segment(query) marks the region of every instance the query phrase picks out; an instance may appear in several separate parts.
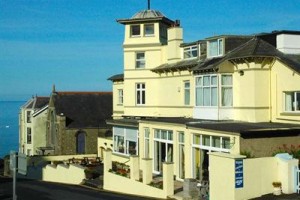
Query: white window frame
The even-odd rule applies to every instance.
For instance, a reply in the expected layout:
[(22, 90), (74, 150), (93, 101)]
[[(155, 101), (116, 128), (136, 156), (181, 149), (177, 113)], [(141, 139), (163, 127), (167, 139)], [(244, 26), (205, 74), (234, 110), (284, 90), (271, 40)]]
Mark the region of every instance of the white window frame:
[[(154, 173), (161, 173), (155, 169), (156, 165), (156, 162), (161, 162), (158, 160), (156, 160), (156, 153), (155, 142), (161, 143), (165, 143), (166, 145), (164, 151), (166, 152), (165, 154), (167, 158), (167, 150), (169, 145), (171, 145), (173, 146), (172, 153), (173, 154), (172, 157), (173, 161), (172, 162), (174, 161), (174, 149), (175, 151), (173, 140), (174, 136), (174, 132), (172, 130), (160, 129), (154, 129), (153, 140), (153, 158), (154, 156), (153, 163), (153, 169)], [(162, 131), (165, 131), (167, 135), (168, 136), (164, 139), (162, 136)], [(167, 160), (166, 157), (165, 160)], [(158, 134), (156, 134), (157, 132)], [(158, 137), (156, 136), (158, 135)]]
[(145, 105), (146, 101), (146, 88), (145, 83), (136, 83), (136, 105)]
[[(300, 91), (287, 91), (285, 92), (284, 93), (284, 111), (287, 112), (296, 113), (300, 113)], [(290, 98), (290, 101), (289, 99), (290, 103), (289, 108), (287, 108), (288, 103), (287, 100), (288, 102), (287, 98), (289, 94)]]
[[(198, 45), (194, 45), (192, 46), (184, 47), (183, 50), (183, 58), (186, 59), (190, 59), (197, 58), (199, 55), (199, 49)], [(196, 54), (195, 56), (193, 52), (196, 52)]]
[[(222, 108), (223, 107), (233, 107), (233, 78), (232, 74), (221, 74), (221, 79), (220, 81), (221, 89), (220, 93), (221, 91), (221, 97), (220, 95), (221, 99), (220, 100)], [(231, 105), (228, 106), (227, 104), (227, 106), (223, 104), (224, 100), (223, 98), (224, 96), (223, 92), (223, 88), (231, 88)], [(222, 78), (225, 76), (231, 76), (231, 84), (227, 85), (222, 83)]]
[[(219, 80), (218, 79), (218, 75), (216, 74), (212, 74), (210, 75), (206, 75), (196, 76), (195, 79), (195, 99), (195, 103), (196, 107), (217, 107), (218, 105), (218, 99), (219, 101), (218, 95), (219, 97), (218, 90), (218, 84)], [(204, 105), (204, 100), (205, 98), (204, 93), (204, 89), (206, 89), (209, 88), (209, 94), (210, 92), (209, 101), (209, 105)], [(216, 94), (216, 98), (217, 100), (216, 105), (212, 105), (212, 90), (213, 88), (217, 90)], [(196, 89), (200, 89), (200, 90), (202, 94), (202, 99), (201, 103), (203, 104), (198, 105), (197, 96), (198, 98), (197, 92), (198, 90)], [(209, 85), (204, 85), (204, 79), (205, 77), (209, 77)], [(212, 84), (212, 77), (216, 78), (217, 82), (214, 86), (214, 84)], [(200, 78), (201, 78), (201, 80), (200, 85), (196, 84), (198, 83), (197, 79)]]
[[(147, 36), (154, 36), (155, 34), (155, 28), (154, 24), (144, 24), (144, 35)], [(153, 33), (147, 33), (146, 28), (147, 27), (152, 27), (153, 29)]]
[[(136, 52), (135, 63), (135, 68), (138, 69), (144, 69), (146, 64), (145, 57), (145, 52)], [(138, 55), (142, 55), (141, 57)]]
[[(211, 135), (201, 134), (193, 133), (192, 136), (192, 147), (200, 148), (201, 149), (208, 150), (209, 152), (213, 151), (222, 152), (230, 152), (230, 137), (220, 136)], [(217, 137), (220, 138), (220, 147), (214, 147), (212, 143), (212, 139), (213, 137)], [(209, 137), (209, 145), (207, 145), (203, 144), (203, 136), (205, 136)], [(229, 139), (229, 148), (224, 148), (225, 143), (223, 142), (226, 141), (222, 138)], [(196, 135), (199, 136), (200, 142), (200, 144), (195, 142), (195, 137)]]
[[(190, 95), (191, 92), (190, 87), (191, 89), (190, 85), (190, 81), (184, 81), (184, 105), (186, 105), (186, 106), (190, 105), (190, 97), (191, 93)], [(188, 87), (187, 85), (188, 83)]]
[(123, 105), (123, 89), (118, 89), (118, 103), (119, 105)]
[[(134, 155), (138, 155), (138, 149), (139, 143), (138, 134), (138, 130), (136, 129), (136, 136), (136, 141), (135, 141), (128, 139), (127, 133), (127, 129), (129, 129), (129, 128), (124, 127), (113, 127), (113, 142), (114, 146), (113, 151), (115, 154), (125, 155), (126, 156)], [(123, 147), (124, 151), (122, 152), (116, 149), (119, 148), (115, 145), (119, 143), (118, 139), (119, 137), (123, 137)], [(129, 142), (135, 142), (136, 144), (135, 149), (136, 153), (134, 154), (130, 154), (129, 151)], [(115, 134), (115, 130), (116, 128), (123, 129), (123, 135)], [(131, 129), (134, 130), (135, 130), (135, 129), (130, 128)], [(118, 138), (117, 139), (117, 140), (114, 139)]]
[(149, 158), (150, 156), (150, 128), (146, 127), (144, 129), (144, 156), (145, 158)]
[[(180, 162), (183, 162), (185, 166), (185, 161), (180, 151), (181, 147), (184, 149), (185, 147), (185, 142), (184, 131), (179, 131), (177, 132), (178, 134), (178, 151), (179, 167), (179, 179), (180, 179), (182, 178), (180, 177), (185, 178), (185, 173), (182, 173), (186, 171), (185, 170), (181, 164), (183, 164)], [(183, 141), (181, 141), (181, 134), (183, 137), (182, 136)]]
[[(134, 24), (135, 25), (131, 25), (130, 28), (130, 36), (133, 37), (140, 37), (141, 35), (141, 29), (140, 25)], [(139, 34), (133, 34), (133, 27), (139, 27)]]
[[(208, 41), (208, 45), (209, 43), (208, 48), (209, 46), (208, 51), (209, 58), (210, 57), (218, 57), (223, 55), (224, 53), (224, 44), (223, 40), (224, 42), (223, 38), (218, 38), (220, 39), (216, 39)], [(211, 44), (212, 43), (215, 42), (217, 42), (217, 47), (214, 47), (218, 49), (216, 51), (217, 54), (215, 55), (211, 55), (211, 49), (213, 48)]]

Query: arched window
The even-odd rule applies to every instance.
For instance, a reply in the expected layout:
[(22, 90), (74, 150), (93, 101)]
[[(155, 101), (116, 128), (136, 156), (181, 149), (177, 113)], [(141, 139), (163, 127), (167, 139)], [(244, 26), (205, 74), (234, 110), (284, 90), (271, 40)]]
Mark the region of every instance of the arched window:
[(86, 133), (83, 131), (79, 131), (76, 136), (76, 153), (79, 154), (85, 154), (85, 141)]

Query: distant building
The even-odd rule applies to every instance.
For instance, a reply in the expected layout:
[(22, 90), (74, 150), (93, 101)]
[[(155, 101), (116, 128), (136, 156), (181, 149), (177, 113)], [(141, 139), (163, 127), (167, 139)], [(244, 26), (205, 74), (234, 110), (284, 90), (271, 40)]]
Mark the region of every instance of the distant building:
[(58, 92), (54, 89), (51, 95), (48, 109), (47, 118), (45, 122), (47, 127), (46, 131), (47, 141), (47, 150), (52, 150), (51, 154), (58, 155), (83, 154), (90, 154), (97, 153), (97, 138), (111, 135), (111, 128), (106, 124), (105, 120), (110, 119), (112, 115), (112, 92)]
[(237, 154), (247, 151), (258, 157), (271, 155), (277, 147), (283, 144), (290, 144), (299, 145), (300, 141), (300, 31), (276, 31), (269, 33), (253, 35), (223, 35), (215, 36), (188, 43), (183, 43), (183, 30), (178, 20), (173, 21), (164, 16), (161, 12), (149, 9), (138, 12), (132, 18), (116, 20), (125, 26), (125, 34), (123, 46), (124, 54), (124, 72), (109, 78), (113, 83), (113, 120), (107, 120), (108, 124), (113, 126), (113, 138), (110, 146), (105, 146), (103, 142), (99, 142), (101, 148), (112, 148), (115, 159), (123, 160), (131, 155), (138, 155), (140, 159), (145, 158), (153, 158), (153, 172), (158, 174), (162, 173), (162, 162), (174, 162), (174, 171), (177, 179), (189, 178), (208, 179), (208, 152), (216, 151)]
[(46, 147), (46, 124), (45, 122), (47, 118), (47, 110), (50, 97), (40, 97), (36, 96), (26, 102), (20, 109), (19, 118), (19, 151), (29, 156), (35, 155), (39, 155), (39, 147)]

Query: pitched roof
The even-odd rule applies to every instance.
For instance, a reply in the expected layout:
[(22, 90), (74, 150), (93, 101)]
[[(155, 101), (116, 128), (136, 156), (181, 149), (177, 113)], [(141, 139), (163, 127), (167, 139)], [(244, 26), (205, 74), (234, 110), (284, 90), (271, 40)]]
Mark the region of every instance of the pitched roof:
[(272, 57), (276, 58), (284, 63), (296, 71), (300, 73), (300, 56), (298, 55), (291, 55), (285, 54), (276, 49), (275, 47), (261, 39), (257, 37), (256, 37), (242, 45), (226, 55), (226, 60), (235, 59), (249, 57)]
[(47, 105), (48, 105), (50, 97), (42, 97), (36, 96), (34, 97), (30, 100), (29, 101), (27, 105), (25, 105), (25, 108), (36, 109), (40, 109)]
[(213, 71), (217, 71), (220, 64), (227, 60), (229, 61), (236, 59), (252, 57), (270, 57), (275, 58), (281, 61), (287, 65), (294, 70), (300, 73), (300, 55), (288, 55), (283, 53), (278, 50), (273, 46), (259, 37), (255, 37), (250, 40), (229, 52), (224, 56), (220, 57), (208, 58), (202, 61), (200, 61), (198, 65), (191, 69), (193, 71), (196, 73), (198, 72)]
[(161, 72), (170, 71), (187, 70), (188, 70), (193, 67), (197, 65), (200, 61), (199, 57), (194, 59), (188, 59), (179, 61), (175, 63), (166, 63), (159, 66), (151, 70), (151, 71), (159, 73)]
[(118, 19), (117, 22), (121, 24), (139, 23), (144, 22), (155, 22), (159, 21), (163, 22), (168, 25), (173, 25), (174, 23), (175, 22), (171, 20), (165, 16), (159, 11), (155, 10), (141, 10), (128, 19)]
[(69, 128), (86, 128), (105, 127), (106, 125), (105, 120), (111, 118), (112, 114), (112, 92), (55, 92), (53, 95), (54, 105), (56, 110), (56, 114), (66, 116), (66, 122), (67, 120), (66, 126)]
[(195, 73), (200, 72), (215, 71), (220, 63), (224, 62), (226, 60), (224, 56), (220, 56), (222, 57), (217, 57), (207, 58), (203, 60), (200, 61), (198, 65), (191, 69)]

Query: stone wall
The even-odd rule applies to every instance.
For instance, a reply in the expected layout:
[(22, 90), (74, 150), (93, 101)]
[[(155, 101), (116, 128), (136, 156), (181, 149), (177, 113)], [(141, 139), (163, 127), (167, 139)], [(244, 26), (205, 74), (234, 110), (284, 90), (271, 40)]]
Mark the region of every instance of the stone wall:
[(292, 136), (288, 137), (280, 137), (264, 138), (260, 138), (246, 139), (240, 138), (240, 145), (241, 149), (240, 150), (241, 152), (245, 151), (249, 152), (256, 157), (256, 158), (261, 157), (273, 156), (273, 154), (278, 147), (282, 147), (284, 143), (285, 144), (289, 147), (292, 145), (298, 146), (300, 143), (300, 137), (298, 136)]

